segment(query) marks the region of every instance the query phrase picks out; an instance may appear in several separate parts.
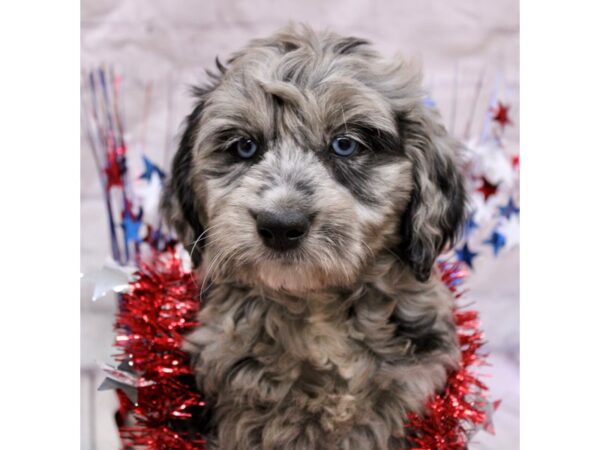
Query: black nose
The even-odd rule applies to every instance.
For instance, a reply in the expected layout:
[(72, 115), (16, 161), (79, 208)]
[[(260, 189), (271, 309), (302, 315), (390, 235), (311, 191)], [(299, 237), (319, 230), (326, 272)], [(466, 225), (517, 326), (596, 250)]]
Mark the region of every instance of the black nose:
[(286, 210), (275, 213), (271, 212), (262, 212), (257, 214), (256, 219), (258, 233), (266, 245), (273, 249), (281, 251), (290, 250), (298, 246), (309, 229), (309, 221), (306, 215), (294, 210)]

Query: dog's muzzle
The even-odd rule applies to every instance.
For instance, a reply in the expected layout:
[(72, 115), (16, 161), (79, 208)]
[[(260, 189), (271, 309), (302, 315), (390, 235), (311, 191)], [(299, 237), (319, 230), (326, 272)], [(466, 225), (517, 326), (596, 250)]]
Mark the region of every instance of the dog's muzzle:
[(307, 234), (310, 227), (310, 222), (307, 216), (301, 212), (287, 209), (289, 210), (269, 211), (264, 211), (257, 214), (256, 217), (257, 230), (259, 235), (266, 246), (274, 250), (281, 251), (291, 250), (297, 248)]

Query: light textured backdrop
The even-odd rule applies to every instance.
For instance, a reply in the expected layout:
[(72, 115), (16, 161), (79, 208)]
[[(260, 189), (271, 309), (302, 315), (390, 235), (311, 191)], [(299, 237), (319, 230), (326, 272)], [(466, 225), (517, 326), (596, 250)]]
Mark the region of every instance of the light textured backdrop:
[[(397, 52), (421, 59), (426, 75), (426, 85), (442, 112), (449, 128), (459, 137), (464, 134), (478, 80), (483, 79), (482, 95), (476, 103), (475, 119), (471, 131), (478, 131), (487, 108), (487, 97), (495, 88), (504, 100), (510, 103), (513, 122), (518, 123), (519, 99), (519, 31), (518, 0), (479, 1), (475, 0), (364, 1), (360, 0), (311, 1), (236, 0), (208, 1), (176, 0), (83, 0), (81, 12), (81, 49), (83, 70), (109, 63), (123, 76), (123, 103), (128, 142), (132, 145), (132, 156), (139, 155), (141, 143), (145, 142), (145, 152), (156, 162), (165, 164), (173, 153), (180, 124), (190, 105), (189, 86), (204, 79), (203, 68), (212, 67), (216, 54), (223, 59), (251, 38), (268, 34), (291, 20), (370, 39), (383, 54), (391, 57)], [(518, 294), (518, 252), (517, 248), (494, 259), (488, 254), (482, 255), (470, 280), (470, 297), (481, 311), (491, 353), (490, 384), (493, 397), (502, 399), (503, 403), (495, 416), (496, 437), (479, 433), (471, 449), (518, 450), (519, 423)], [(96, 362), (110, 362), (114, 299), (107, 297), (93, 304), (90, 299), (92, 286), (83, 282), (81, 292), (81, 449), (118, 449), (118, 442), (113, 417), (116, 401), (113, 392), (94, 392), (100, 380)], [(82, 132), (81, 167), (81, 271), (86, 272), (100, 267), (109, 253), (108, 235), (100, 188), (90, 152)], [(152, 97), (146, 121), (142, 110), (145, 88), (150, 80), (152, 84)], [(507, 131), (507, 142), (518, 149), (518, 125)]]

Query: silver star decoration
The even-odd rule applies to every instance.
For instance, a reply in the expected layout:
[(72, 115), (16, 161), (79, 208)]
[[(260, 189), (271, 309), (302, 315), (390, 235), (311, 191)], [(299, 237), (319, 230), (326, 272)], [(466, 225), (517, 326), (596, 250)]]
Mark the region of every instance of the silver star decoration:
[(124, 361), (116, 368), (107, 364), (103, 364), (101, 367), (102, 371), (107, 375), (98, 388), (99, 391), (106, 390), (114, 390), (119, 389), (124, 392), (132, 403), (137, 404), (139, 387), (146, 387), (155, 383), (152, 381), (146, 380), (138, 376), (133, 369), (131, 361)]
[(118, 293), (128, 292), (129, 284), (133, 279), (133, 274), (136, 269), (132, 267), (122, 267), (118, 265), (113, 260), (108, 260), (100, 270), (81, 275), (83, 279), (90, 281), (94, 283), (94, 291), (91, 299), (95, 301), (103, 297), (111, 291)]

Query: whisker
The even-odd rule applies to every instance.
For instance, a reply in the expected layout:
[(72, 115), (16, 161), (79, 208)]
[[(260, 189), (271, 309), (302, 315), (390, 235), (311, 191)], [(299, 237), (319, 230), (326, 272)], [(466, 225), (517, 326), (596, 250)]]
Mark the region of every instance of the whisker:
[[(221, 260), (215, 267), (215, 271), (226, 266), (229, 261), (235, 257), (238, 253), (238, 251), (235, 251), (230, 254)], [(215, 283), (212, 279), (209, 284), (206, 288), (206, 290), (210, 289), (210, 287)]]
[(213, 260), (210, 265), (204, 277), (201, 289), (201, 295), (215, 283), (211, 280), (208, 286), (205, 287), (206, 283), (211, 277), (211, 273), (215, 273), (218, 267), (222, 265), (224, 262), (228, 262), (231, 258), (237, 254), (237, 250), (228, 255), (225, 251), (220, 252)]
[(209, 231), (215, 228), (216, 228), (217, 225), (212, 225), (214, 226), (211, 226), (206, 229), (198, 236), (194, 242), (198, 241), (200, 239), (206, 235)]
[(204, 289), (206, 282), (210, 275), (212, 269), (214, 265), (217, 261), (219, 259), (224, 255), (225, 251), (222, 251), (216, 255), (212, 260), (208, 267), (208, 268), (203, 278), (202, 283), (200, 290), (200, 294), (201, 298), (204, 293)]
[(216, 227), (216, 225), (212, 225), (214, 226), (209, 227), (201, 233), (198, 237), (193, 243), (192, 247), (190, 251), (190, 256), (193, 255), (194, 252), (197, 245), (208, 232)]

